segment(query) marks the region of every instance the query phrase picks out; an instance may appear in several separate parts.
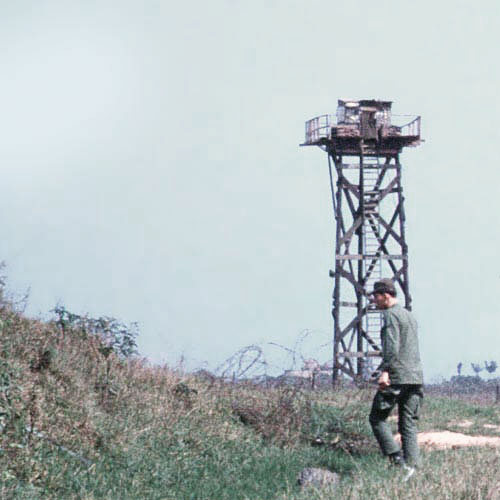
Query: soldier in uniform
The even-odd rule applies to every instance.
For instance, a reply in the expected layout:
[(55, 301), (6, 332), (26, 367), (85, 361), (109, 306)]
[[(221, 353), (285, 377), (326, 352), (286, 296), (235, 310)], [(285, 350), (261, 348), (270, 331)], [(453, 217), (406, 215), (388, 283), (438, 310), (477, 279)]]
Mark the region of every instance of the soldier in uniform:
[[(416, 321), (411, 313), (398, 304), (396, 289), (392, 280), (383, 279), (374, 284), (373, 299), (378, 309), (382, 311), (383, 321), (381, 332), (382, 350), (382, 362), (378, 369), (379, 373), (378, 383), (379, 388), (374, 398), (369, 418), (372, 429), (383, 454), (389, 457), (392, 464), (402, 467), (405, 471), (405, 480), (412, 476), (419, 461), (416, 421), (419, 417), (419, 412), (423, 395), (422, 389), (423, 375), (420, 359)], [(402, 442), (402, 450), (393, 437), (390, 426), (386, 420), (395, 406), (398, 406), (398, 427)]]

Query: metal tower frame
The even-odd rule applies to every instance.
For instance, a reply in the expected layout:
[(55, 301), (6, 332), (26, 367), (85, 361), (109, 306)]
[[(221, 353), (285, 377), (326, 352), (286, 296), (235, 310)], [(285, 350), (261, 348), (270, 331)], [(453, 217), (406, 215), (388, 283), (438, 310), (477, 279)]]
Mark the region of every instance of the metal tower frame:
[(383, 277), (392, 278), (404, 297), (404, 306), (411, 310), (411, 300), (408, 272), (408, 248), (405, 235), (405, 217), (402, 181), (402, 167), (398, 157), (405, 146), (416, 146), (420, 144), (420, 117), (412, 117), (411, 121), (400, 126), (392, 124), (391, 102), (374, 100), (356, 101), (339, 100), (336, 119), (329, 115), (323, 115), (306, 122), (306, 142), (302, 145), (317, 145), (327, 153), (334, 215), (336, 223), (335, 246), (335, 265), (330, 274), (334, 281), (332, 316), (334, 323), (333, 350), (333, 383), (337, 382), (341, 373), (355, 380), (365, 379), (373, 369), (372, 359), (381, 355), (380, 331), (381, 327), (381, 313), (374, 308), (369, 298), (374, 282)]

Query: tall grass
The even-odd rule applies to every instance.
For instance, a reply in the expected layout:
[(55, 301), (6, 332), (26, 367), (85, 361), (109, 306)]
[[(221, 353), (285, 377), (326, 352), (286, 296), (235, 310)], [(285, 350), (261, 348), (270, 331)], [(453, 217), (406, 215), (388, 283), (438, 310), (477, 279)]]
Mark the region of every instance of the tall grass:
[[(329, 491), (301, 490), (295, 479), (303, 467), (321, 467), (340, 473), (342, 480), (334, 495), (339, 498), (465, 498), (498, 498), (499, 451), (492, 449), (477, 449), (424, 452), (424, 465), (411, 483), (404, 485), (396, 471), (390, 469), (376, 447), (366, 419), (374, 389), (339, 388), (336, 392), (329, 390), (313, 391), (284, 386), (267, 388), (249, 383), (228, 383), (218, 378), (182, 374), (166, 367), (154, 367), (139, 358), (125, 357), (114, 351), (106, 351), (104, 339), (79, 327), (63, 328), (56, 322), (43, 322), (27, 318), (5, 301), (0, 310), (2, 325), (0, 332), (0, 498), (109, 499), (324, 499), (333, 497)], [(499, 406), (445, 395), (437, 395), (426, 399), (422, 429), (451, 429), (462, 418), (475, 421), (472, 431), (495, 432), (482, 428), (485, 422), (500, 424)]]

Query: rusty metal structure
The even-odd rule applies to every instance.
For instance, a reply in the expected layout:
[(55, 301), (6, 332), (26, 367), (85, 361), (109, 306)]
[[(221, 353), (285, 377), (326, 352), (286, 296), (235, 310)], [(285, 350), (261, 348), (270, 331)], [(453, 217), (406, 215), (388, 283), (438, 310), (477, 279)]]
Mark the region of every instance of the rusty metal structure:
[(333, 384), (342, 374), (356, 380), (366, 378), (374, 367), (372, 363), (381, 352), (380, 332), (382, 317), (368, 299), (374, 283), (382, 277), (393, 279), (398, 289), (401, 302), (411, 311), (411, 299), (408, 275), (408, 248), (405, 236), (405, 217), (402, 181), (402, 168), (399, 157), (404, 147), (417, 146), (421, 143), (420, 131), (421, 121), (419, 116), (397, 116), (392, 114), (392, 102), (377, 100), (350, 100), (340, 99), (338, 105), (336, 115), (321, 115), (306, 122), (304, 146), (318, 146), (328, 154), (329, 175), (336, 228), (334, 269), (329, 270), (334, 281), (332, 314), (334, 323), (333, 350)]

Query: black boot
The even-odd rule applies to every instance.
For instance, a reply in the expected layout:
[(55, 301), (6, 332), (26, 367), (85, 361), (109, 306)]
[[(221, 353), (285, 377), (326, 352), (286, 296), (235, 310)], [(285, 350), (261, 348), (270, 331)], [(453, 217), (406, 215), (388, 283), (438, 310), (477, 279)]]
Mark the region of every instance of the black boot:
[(401, 466), (405, 465), (405, 462), (403, 457), (400, 451), (399, 451), (389, 455), (389, 458), (391, 465), (397, 466)]

